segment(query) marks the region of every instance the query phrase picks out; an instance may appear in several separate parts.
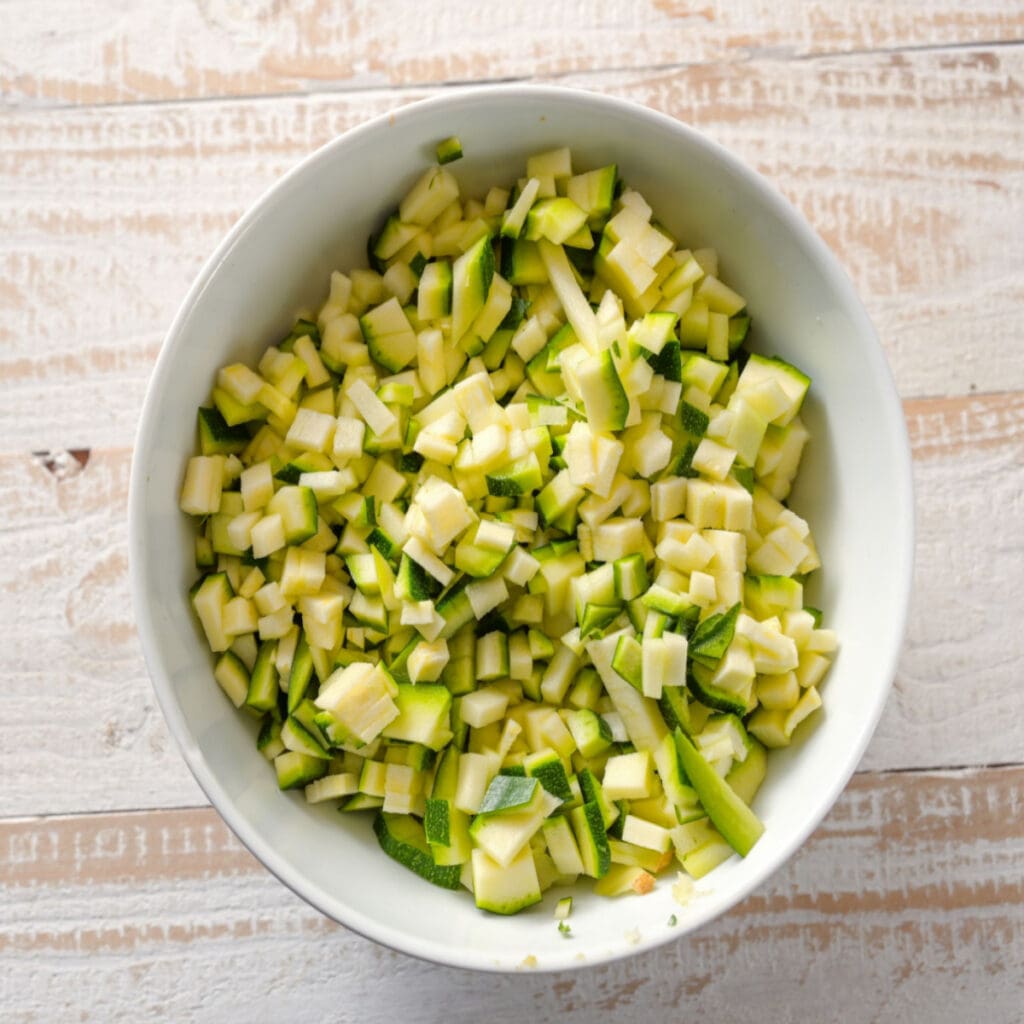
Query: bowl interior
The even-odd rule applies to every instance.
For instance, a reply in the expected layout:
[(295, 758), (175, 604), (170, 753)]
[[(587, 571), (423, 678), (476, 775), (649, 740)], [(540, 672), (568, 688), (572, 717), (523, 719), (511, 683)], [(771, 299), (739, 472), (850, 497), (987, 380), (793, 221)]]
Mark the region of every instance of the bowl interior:
[[(877, 339), (848, 282), (822, 243), (776, 193), (717, 146), (666, 117), (590, 94), (531, 87), (467, 91), (396, 111), (339, 139), (311, 157), (270, 191), (238, 225), (204, 269), (170, 332), (151, 382), (133, 463), (131, 509), (133, 585), (143, 646), (162, 706), (198, 781), (232, 828), (281, 880), (326, 913), (365, 935), (415, 955), (466, 967), (512, 970), (532, 955), (540, 968), (565, 968), (619, 956), (665, 941), (714, 917), (769, 875), (818, 823), (852, 773), (874, 728), (894, 672), (910, 581), (911, 513), (909, 458), (900, 406)], [(510, 185), (532, 152), (568, 144), (580, 169), (617, 161), (622, 176), (649, 199), (657, 215), (686, 245), (718, 248), (725, 278), (748, 298), (759, 349), (792, 360), (814, 379), (805, 415), (813, 434), (792, 506), (811, 521), (825, 568), (808, 594), (840, 635), (843, 650), (823, 689), (824, 713), (794, 748), (772, 755), (768, 780), (754, 803), (768, 830), (748, 859), (733, 858), (697, 885), (703, 895), (684, 909), (673, 902), (667, 881), (645, 899), (602, 900), (577, 890), (571, 943), (558, 934), (550, 915), (556, 893), (531, 911), (507, 920), (478, 912), (468, 896), (440, 891), (421, 881), (380, 853), (365, 818), (307, 805), (301, 795), (278, 793), (273, 773), (254, 747), (254, 726), (231, 707), (212, 680), (210, 659), (184, 596), (194, 577), (191, 528), (176, 506), (185, 457), (194, 446), (194, 416), (218, 367), (231, 360), (251, 361), (286, 332), (298, 310), (324, 300), (330, 271), (365, 265), (365, 241), (431, 159), (438, 139), (459, 134), (467, 157), (452, 167), (469, 195), (496, 183)]]

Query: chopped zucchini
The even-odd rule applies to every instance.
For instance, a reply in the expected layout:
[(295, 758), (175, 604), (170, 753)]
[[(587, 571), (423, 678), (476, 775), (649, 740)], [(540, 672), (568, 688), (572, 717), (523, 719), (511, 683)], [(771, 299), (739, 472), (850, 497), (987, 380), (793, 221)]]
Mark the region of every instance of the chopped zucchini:
[(821, 703), (818, 687), (836, 653), (836, 637), (804, 602), (804, 578), (821, 564), (809, 524), (786, 505), (809, 434), (800, 414), (811, 380), (783, 359), (743, 352), (752, 320), (745, 301), (720, 274), (716, 250), (684, 248), (611, 165), (574, 171), (571, 152), (563, 146), (531, 156), (515, 186), (467, 196), (447, 165), (463, 155), (458, 137), (439, 142), (436, 157), (367, 242), (368, 266), (332, 274), (329, 297), (250, 367), (238, 362), (220, 369), (197, 416), (197, 452), (185, 465), (178, 505), (198, 523), (193, 558), (201, 576), (188, 595), (213, 658), (213, 683), (259, 721), (258, 752), (274, 766), (281, 789), (304, 787), (308, 802), (337, 800), (341, 811), (375, 810), (374, 830), (385, 853), (437, 886), (471, 888), (481, 910), (508, 915), (535, 904), (546, 889), (586, 874), (598, 894), (647, 893), (674, 857), (694, 879), (755, 846), (763, 826), (749, 806), (768, 770), (768, 749), (784, 746)]

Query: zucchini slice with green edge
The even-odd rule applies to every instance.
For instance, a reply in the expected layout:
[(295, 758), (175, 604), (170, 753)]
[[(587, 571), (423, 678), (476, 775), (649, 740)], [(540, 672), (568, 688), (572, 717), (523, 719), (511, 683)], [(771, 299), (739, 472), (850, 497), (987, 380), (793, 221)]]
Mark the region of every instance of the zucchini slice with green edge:
[(388, 856), (432, 884), (447, 889), (457, 889), (460, 884), (461, 868), (457, 865), (444, 866), (436, 864), (426, 837), (422, 824), (412, 816), (381, 811), (374, 818), (373, 829), (381, 847)]

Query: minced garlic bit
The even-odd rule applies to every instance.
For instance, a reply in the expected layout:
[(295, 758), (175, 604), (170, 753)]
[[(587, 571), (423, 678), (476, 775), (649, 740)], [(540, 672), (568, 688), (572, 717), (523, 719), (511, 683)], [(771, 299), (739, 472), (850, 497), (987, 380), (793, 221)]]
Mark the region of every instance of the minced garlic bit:
[(672, 887), (672, 893), (673, 897), (678, 904), (685, 907), (693, 898), (695, 891), (693, 880), (686, 874), (679, 872), (677, 876), (677, 881)]

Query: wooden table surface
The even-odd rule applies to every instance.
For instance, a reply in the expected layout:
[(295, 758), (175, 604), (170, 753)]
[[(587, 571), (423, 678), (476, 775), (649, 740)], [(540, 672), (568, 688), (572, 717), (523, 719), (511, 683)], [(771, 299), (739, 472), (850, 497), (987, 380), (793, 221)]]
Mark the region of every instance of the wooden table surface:
[[(816, 0), (592, 0), (588, 3), (228, 0), (0, 0), (0, 611), (6, 652), (0, 719), (0, 1020), (512, 1021), (676, 1020), (1009, 1022), (1024, 1020), (1024, 632), (1020, 620), (1024, 519), (1024, 5), (1018, 0)], [(372, 116), (444, 89), (497, 80), (551, 81), (637, 100), (705, 130), (767, 176), (800, 208), (850, 272), (879, 331), (901, 392), (913, 446), (918, 530), (916, 585), (904, 652), (883, 721), (855, 779), (809, 844), (752, 897), (716, 923), (642, 958), (564, 975), (489, 976), (431, 966), (381, 948), (331, 923), (291, 894), (237, 844), (191, 778), (156, 705), (133, 624), (127, 572), (126, 501), (131, 447), (146, 383), (166, 329), (199, 267), (237, 217), (282, 173), (328, 139)]]

